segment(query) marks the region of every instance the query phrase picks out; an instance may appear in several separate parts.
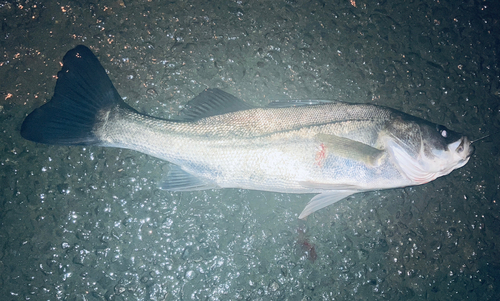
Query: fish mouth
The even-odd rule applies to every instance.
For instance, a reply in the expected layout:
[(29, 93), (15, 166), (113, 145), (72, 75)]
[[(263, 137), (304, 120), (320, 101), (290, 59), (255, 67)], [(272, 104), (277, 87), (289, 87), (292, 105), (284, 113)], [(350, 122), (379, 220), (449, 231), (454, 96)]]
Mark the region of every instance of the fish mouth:
[(470, 156), (474, 153), (475, 149), (475, 148), (472, 144), (473, 142), (468, 139), (467, 136), (462, 136), (460, 139), (460, 144), (456, 147), (455, 151), (459, 156), (463, 158), (462, 160), (468, 160)]
[[(459, 152), (459, 156), (463, 158), (460, 160), (455, 168), (458, 168), (464, 166), (469, 160), (475, 151), (475, 147), (472, 144), (473, 142), (469, 140), (466, 136), (464, 136), (460, 145), (457, 149), (458, 153)], [(462, 148), (462, 154), (458, 151), (458, 148)]]
[(462, 144), (467, 145), (468, 147), (468, 154), (466, 156), (467, 159), (470, 158), (475, 151), (475, 148), (473, 144), (473, 141), (470, 141), (465, 135), (463, 138)]
[(474, 151), (475, 153), (475, 148), (474, 146), (470, 144), (469, 147), (469, 154), (467, 155), (467, 159), (468, 158), (473, 155)]

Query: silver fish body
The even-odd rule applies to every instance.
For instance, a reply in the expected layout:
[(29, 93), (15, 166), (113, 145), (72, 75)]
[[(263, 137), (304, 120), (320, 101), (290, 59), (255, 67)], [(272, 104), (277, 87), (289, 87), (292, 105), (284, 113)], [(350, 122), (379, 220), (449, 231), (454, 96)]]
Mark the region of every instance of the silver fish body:
[[(21, 133), (26, 139), (49, 144), (96, 144), (108, 147), (117, 147), (135, 150), (174, 163), (162, 186), (165, 189), (180, 191), (219, 188), (239, 188), (291, 193), (317, 193), (298, 218), (303, 218), (315, 211), (357, 192), (424, 184), (467, 164), (473, 149), (467, 137), (440, 126), (389, 108), (366, 104), (317, 101), (312, 104), (306, 102), (278, 103), (265, 108), (254, 108), (231, 95), (217, 89), (207, 89), (189, 103), (181, 120), (164, 120), (141, 114), (123, 103), (97, 59), (87, 47), (79, 46), (66, 54), (52, 100), (29, 115), (23, 124)], [(99, 81), (88, 81), (92, 77)]]

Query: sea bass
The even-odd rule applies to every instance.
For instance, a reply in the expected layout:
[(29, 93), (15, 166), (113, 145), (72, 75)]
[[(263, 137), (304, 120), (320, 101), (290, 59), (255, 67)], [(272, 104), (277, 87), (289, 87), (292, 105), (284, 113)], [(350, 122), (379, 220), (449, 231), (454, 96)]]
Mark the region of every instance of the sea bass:
[(64, 56), (62, 69), (58, 74), (54, 95), (51, 100), (27, 116), (21, 127), (21, 135), (26, 139), (40, 143), (62, 145), (94, 145), (132, 149), (171, 162), (171, 168), (160, 188), (176, 191), (186, 191), (223, 188), (237, 188), (289, 193), (317, 193), (298, 217), (302, 219), (314, 212), (357, 192), (376, 190), (424, 184), (465, 165), (473, 152), (473, 147), (467, 137), (441, 126), (390, 108), (368, 104), (355, 104), (332, 101), (300, 101), (271, 103), (267, 108), (254, 107), (219, 89), (207, 89), (188, 103), (181, 118), (174, 120), (164, 120), (139, 113), (123, 101), (96, 57), (87, 47), (79, 45)]

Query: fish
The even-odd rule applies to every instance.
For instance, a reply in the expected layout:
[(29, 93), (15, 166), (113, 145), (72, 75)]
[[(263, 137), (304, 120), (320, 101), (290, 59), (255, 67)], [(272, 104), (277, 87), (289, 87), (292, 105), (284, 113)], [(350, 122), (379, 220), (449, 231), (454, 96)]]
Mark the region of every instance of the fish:
[(312, 213), (356, 193), (425, 184), (466, 165), (475, 149), (468, 137), (445, 127), (391, 108), (372, 104), (353, 103), (330, 100), (304, 100), (272, 102), (264, 107), (253, 106), (228, 93), (216, 88), (204, 90), (185, 106), (178, 118), (162, 119), (140, 113), (125, 102), (116, 90), (101, 63), (89, 48), (79, 45), (67, 52), (63, 59), (51, 100), (31, 112), (22, 123), (20, 133), (26, 140), (51, 145), (91, 145), (130, 149), (170, 162), (169, 168), (159, 186), (163, 189), (173, 191), (190, 191), (210, 189), (235, 188), (286, 193), (316, 193), (297, 218), (304, 219)]

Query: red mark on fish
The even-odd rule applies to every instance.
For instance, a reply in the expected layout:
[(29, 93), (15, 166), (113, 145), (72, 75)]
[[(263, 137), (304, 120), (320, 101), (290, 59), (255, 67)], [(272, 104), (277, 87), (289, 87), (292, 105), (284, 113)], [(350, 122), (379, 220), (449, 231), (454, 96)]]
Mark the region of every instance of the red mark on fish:
[(322, 143), (321, 143), (315, 157), (315, 165), (322, 167), (324, 161), (326, 157), (326, 146)]

